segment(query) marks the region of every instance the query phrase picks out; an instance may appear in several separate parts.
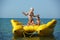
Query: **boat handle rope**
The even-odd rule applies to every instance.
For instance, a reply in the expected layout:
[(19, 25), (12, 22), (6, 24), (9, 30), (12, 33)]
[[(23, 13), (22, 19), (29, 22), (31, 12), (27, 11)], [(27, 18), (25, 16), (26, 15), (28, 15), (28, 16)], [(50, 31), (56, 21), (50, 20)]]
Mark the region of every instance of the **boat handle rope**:
[(26, 37), (25, 34), (26, 33), (27, 34), (31, 34), (29, 37), (33, 36), (36, 32), (37, 34), (37, 31), (36, 31), (32, 33), (28, 33), (24, 31), (23, 33), (24, 37)]

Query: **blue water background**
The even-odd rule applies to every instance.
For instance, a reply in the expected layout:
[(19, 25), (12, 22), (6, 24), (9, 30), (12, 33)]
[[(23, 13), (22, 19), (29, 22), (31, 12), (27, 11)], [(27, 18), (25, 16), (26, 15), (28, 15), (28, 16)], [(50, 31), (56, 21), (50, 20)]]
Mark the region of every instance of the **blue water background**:
[[(21, 22), (25, 25), (27, 24), (28, 20), (27, 18), (0, 18), (0, 40), (12, 40), (12, 35), (13, 37), (12, 30), (12, 26), (10, 20), (12, 19), (17, 20)], [(57, 23), (54, 29), (54, 33), (53, 34), (56, 40), (60, 40), (60, 19), (56, 18), (57, 22)], [(41, 18), (41, 23), (44, 22), (42, 23), (46, 23), (51, 20), (53, 19), (49, 18), (51, 19), (47, 18)], [(33, 20), (36, 22), (36, 19)]]

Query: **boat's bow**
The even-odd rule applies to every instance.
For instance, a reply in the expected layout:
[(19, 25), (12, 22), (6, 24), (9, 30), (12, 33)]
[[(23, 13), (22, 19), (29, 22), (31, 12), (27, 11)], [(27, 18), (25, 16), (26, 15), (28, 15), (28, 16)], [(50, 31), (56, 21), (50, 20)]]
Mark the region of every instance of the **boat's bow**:
[(39, 26), (37, 30), (39, 35), (43, 36), (46, 35), (44, 36), (48, 36), (52, 34), (53, 34), (55, 25), (56, 25), (56, 20), (54, 19), (50, 21), (46, 24), (43, 24)]

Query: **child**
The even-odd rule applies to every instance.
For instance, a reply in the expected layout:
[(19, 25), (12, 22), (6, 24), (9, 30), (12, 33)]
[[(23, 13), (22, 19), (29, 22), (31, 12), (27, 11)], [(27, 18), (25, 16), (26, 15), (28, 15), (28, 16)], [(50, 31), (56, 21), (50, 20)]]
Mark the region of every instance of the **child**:
[(36, 20), (38, 26), (39, 24), (40, 26), (40, 18), (38, 14), (37, 16), (37, 22)]
[(28, 16), (28, 21), (27, 25), (29, 25), (34, 24), (33, 17), (35, 17), (33, 12), (34, 10), (34, 8), (30, 8), (30, 11), (27, 13), (23, 12), (24, 15), (27, 16)]

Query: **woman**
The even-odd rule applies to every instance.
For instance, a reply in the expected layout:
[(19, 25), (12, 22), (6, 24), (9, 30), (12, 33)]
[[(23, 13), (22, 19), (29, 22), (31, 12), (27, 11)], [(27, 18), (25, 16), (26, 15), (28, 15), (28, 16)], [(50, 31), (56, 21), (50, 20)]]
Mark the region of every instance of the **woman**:
[(31, 25), (32, 24), (33, 25), (34, 24), (33, 17), (35, 17), (33, 12), (34, 10), (34, 8), (30, 8), (30, 11), (27, 13), (23, 12), (24, 15), (27, 16), (28, 16), (28, 21), (27, 25)]

